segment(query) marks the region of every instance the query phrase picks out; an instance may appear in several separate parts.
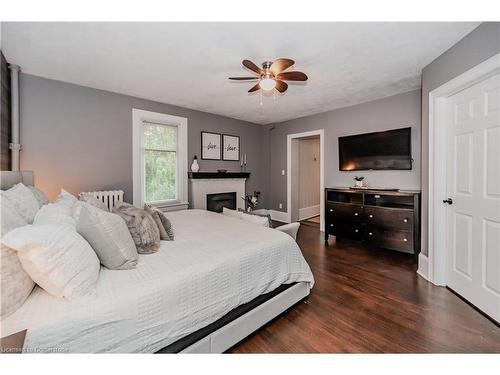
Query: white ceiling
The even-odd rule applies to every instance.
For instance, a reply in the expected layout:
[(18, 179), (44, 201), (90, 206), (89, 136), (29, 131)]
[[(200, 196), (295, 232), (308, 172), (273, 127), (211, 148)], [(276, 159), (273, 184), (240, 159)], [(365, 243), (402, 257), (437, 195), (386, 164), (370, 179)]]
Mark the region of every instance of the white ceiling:
[[(3, 22), (2, 27), (2, 49), (8, 61), (20, 65), (25, 73), (158, 101), (262, 124), (284, 121), (376, 99), (420, 88), (421, 69), (476, 27), (479, 23), (9, 23)], [(296, 61), (295, 69), (305, 72), (310, 78), (306, 84), (290, 84), (288, 91), (275, 99), (264, 96), (263, 107), (259, 105), (260, 93), (246, 94), (252, 83), (230, 82), (227, 77), (249, 74), (241, 65), (241, 60), (248, 57), (258, 65), (265, 60), (288, 56)]]

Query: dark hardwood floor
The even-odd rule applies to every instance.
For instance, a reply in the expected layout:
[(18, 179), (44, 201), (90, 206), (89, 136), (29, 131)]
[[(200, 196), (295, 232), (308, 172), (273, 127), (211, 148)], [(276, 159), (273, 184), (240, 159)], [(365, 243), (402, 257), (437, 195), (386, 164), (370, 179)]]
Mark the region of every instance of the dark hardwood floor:
[(500, 328), (479, 313), (446, 288), (434, 286), (416, 274), (416, 266), (412, 256), (384, 250), (367, 249), (348, 241), (336, 242), (332, 237), (328, 246), (324, 244), (323, 237), (317, 228), (302, 225), (297, 240), (314, 274), (316, 283), (309, 297), (292, 308), (232, 348), (229, 352), (236, 353), (431, 353), (458, 352), (491, 352), (500, 353)]

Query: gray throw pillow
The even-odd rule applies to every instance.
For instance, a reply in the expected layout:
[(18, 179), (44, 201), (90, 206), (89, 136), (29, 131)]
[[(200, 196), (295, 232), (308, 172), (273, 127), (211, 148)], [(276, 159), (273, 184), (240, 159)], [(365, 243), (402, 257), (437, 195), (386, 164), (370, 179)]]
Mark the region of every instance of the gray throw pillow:
[(105, 211), (109, 211), (107, 206), (102, 201), (91, 195), (87, 194), (81, 194), (79, 200), (87, 203), (93, 206), (103, 210)]
[(160, 236), (161, 240), (169, 241), (174, 240), (174, 234), (170, 220), (169, 220), (161, 210), (157, 208), (147, 204), (145, 204), (144, 209), (152, 216), (156, 223), (160, 232)]
[(138, 259), (137, 249), (126, 224), (122, 218), (118, 215), (99, 209), (88, 204), (84, 203), (80, 213), (76, 228), (79, 234), (83, 236), (93, 248), (102, 264), (109, 269), (117, 270), (132, 269), (136, 266)]
[(44, 193), (36, 187), (28, 185), (27, 187), (29, 188), (35, 197), (38, 202), (40, 207), (49, 203), (48, 199)]
[(154, 220), (150, 214), (144, 210), (124, 202), (119, 202), (113, 209), (113, 213), (117, 214), (124, 220), (133, 239), (139, 254), (147, 254), (157, 252), (160, 246), (160, 236), (158, 228)]

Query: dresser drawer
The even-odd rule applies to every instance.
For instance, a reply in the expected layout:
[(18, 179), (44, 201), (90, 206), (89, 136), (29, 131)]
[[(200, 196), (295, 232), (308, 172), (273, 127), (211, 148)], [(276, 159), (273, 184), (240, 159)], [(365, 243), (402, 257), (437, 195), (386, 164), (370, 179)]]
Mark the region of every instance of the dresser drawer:
[(331, 219), (331, 221), (338, 222), (350, 222), (354, 221), (356, 222), (360, 222), (362, 218), (363, 210), (361, 206), (352, 204), (327, 203), (327, 217)]
[(372, 245), (389, 249), (402, 251), (410, 253), (414, 253), (413, 231), (392, 230), (388, 230), (380, 229), (375, 227), (367, 226), (365, 230), (365, 237), (368, 243)]
[(413, 230), (413, 211), (404, 209), (388, 209), (365, 206), (364, 211), (364, 221), (370, 226), (385, 229), (392, 229), (405, 230), (409, 231)]

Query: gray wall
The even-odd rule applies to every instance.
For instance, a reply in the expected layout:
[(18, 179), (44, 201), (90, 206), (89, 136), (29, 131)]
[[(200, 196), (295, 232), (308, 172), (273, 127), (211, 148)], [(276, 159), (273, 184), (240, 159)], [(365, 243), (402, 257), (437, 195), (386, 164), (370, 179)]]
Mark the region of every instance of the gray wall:
[[(125, 191), (125, 198), (130, 201), (132, 196), (132, 109), (135, 108), (188, 117), (188, 153), (190, 161), (197, 154), (200, 160), (201, 130), (229, 133), (240, 136), (241, 148), (242, 152), (247, 153), (247, 171), (252, 173), (247, 182), (247, 191), (262, 190), (262, 207), (266, 203), (268, 187), (268, 175), (266, 167), (268, 162), (267, 130), (264, 126), (142, 99), (42, 78), (21, 73), (20, 89), (21, 93), (21, 142), (23, 146), (21, 157), (21, 169), (35, 171), (35, 184), (45, 191), (50, 198), (55, 198), (61, 186), (72, 193), (91, 190), (112, 189), (121, 189)], [(239, 162), (199, 160), (201, 171), (214, 171), (220, 168), (224, 168), (230, 171), (239, 171)]]
[(483, 23), (448, 50), (424, 68), (422, 74), (422, 192), (422, 253), (428, 254), (428, 235), (427, 231), (428, 201), (428, 145), (429, 133), (428, 129), (429, 119), (429, 92), (449, 81), (457, 76), (500, 52), (500, 22), (493, 23)]
[[(328, 112), (275, 124), (274, 129), (270, 131), (270, 192), (270, 208), (279, 210), (279, 203), (283, 204), (282, 211), (286, 211), (287, 177), (281, 175), (281, 170), (286, 169), (287, 135), (313, 130), (324, 129), (325, 141), (325, 153), (324, 157), (325, 173), (324, 183), (326, 187), (339, 187), (352, 185), (354, 175), (364, 175), (368, 184), (376, 186), (392, 186), (404, 189), (420, 189), (420, 122), (421, 98), (420, 89), (406, 93)], [(349, 172), (339, 171), (338, 150), (338, 137), (347, 135), (392, 129), (403, 127), (412, 127), (412, 153), (414, 160), (413, 169), (409, 171), (375, 171)]]

